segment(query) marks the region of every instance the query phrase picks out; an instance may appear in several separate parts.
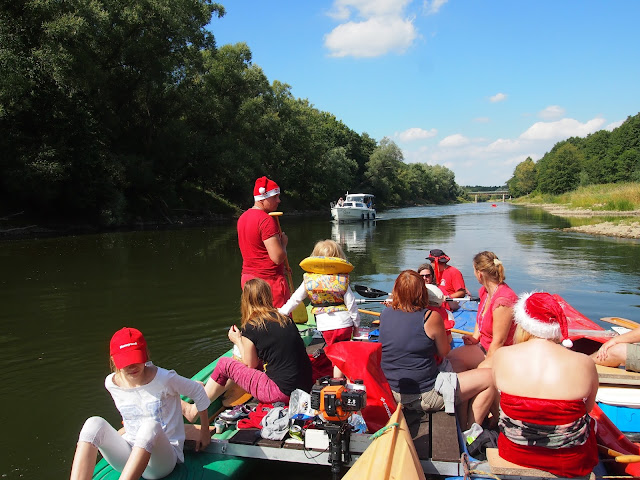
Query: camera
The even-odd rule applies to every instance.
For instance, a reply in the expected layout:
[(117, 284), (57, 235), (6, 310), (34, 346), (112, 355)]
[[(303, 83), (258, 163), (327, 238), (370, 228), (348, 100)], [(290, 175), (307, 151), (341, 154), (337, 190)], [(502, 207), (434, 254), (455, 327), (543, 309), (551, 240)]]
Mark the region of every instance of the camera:
[(354, 384), (346, 384), (345, 379), (332, 379), (328, 377), (323, 377), (316, 382), (311, 391), (311, 407), (323, 416), (324, 420), (336, 422), (347, 420), (352, 413), (363, 409), (366, 405), (366, 390), (362, 380), (354, 380)]

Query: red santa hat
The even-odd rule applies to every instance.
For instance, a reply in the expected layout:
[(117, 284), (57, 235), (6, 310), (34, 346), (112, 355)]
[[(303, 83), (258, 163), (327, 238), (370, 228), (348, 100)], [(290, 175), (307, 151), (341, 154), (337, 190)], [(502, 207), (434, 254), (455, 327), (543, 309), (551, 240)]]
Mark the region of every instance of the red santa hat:
[(562, 308), (550, 293), (538, 292), (540, 293), (525, 293), (520, 296), (514, 308), (514, 313), (515, 323), (520, 325), (523, 329), (535, 336), (541, 338), (553, 340), (558, 340), (562, 339), (562, 345), (568, 348), (572, 348), (573, 344), (568, 335), (568, 326), (566, 317)]
[(254, 193), (253, 191), (255, 201), (264, 200), (270, 197), (280, 194), (280, 189), (278, 185), (273, 181), (269, 179), (265, 176), (257, 179), (254, 186)]

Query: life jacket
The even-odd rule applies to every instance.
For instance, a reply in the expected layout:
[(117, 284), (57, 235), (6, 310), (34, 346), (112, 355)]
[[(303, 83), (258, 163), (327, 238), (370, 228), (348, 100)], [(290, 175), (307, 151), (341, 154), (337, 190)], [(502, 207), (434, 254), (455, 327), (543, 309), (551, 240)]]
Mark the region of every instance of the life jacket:
[(329, 313), (337, 311), (346, 311), (347, 308), (344, 302), (344, 296), (349, 285), (349, 276), (346, 274), (332, 274), (304, 273), (303, 278), (306, 290), (312, 306), (311, 314)]

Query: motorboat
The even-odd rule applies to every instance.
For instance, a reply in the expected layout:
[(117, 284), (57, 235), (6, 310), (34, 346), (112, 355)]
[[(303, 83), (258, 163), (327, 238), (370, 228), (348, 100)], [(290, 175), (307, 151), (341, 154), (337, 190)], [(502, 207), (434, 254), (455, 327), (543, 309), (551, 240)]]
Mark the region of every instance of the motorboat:
[(376, 220), (376, 211), (373, 205), (374, 195), (363, 193), (352, 194), (346, 193), (346, 199), (331, 203), (331, 216), (334, 221), (341, 222), (372, 220)]

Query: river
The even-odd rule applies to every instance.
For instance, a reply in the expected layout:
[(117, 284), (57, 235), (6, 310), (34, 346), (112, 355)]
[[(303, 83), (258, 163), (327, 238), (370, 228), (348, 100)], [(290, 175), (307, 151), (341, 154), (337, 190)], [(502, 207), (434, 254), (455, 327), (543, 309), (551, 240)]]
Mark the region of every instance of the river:
[[(123, 326), (135, 326), (145, 333), (155, 363), (190, 376), (230, 347), (226, 335), (229, 325), (239, 320), (239, 280), (241, 264), (234, 224), (192, 229), (141, 231), (0, 242), (0, 253), (3, 270), (0, 293), (0, 366), (3, 375), (0, 390), (2, 427), (0, 477), (5, 478), (67, 479), (79, 430), (87, 416), (100, 415), (117, 425), (118, 415), (103, 382), (108, 370), (108, 345), (111, 334)], [(296, 284), (303, 273), (296, 264), (310, 253), (316, 240), (330, 237), (340, 242), (353, 265), (352, 282), (390, 291), (398, 271), (420, 265), (431, 248), (441, 248), (451, 257), (451, 264), (461, 269), (470, 291), (478, 292), (470, 260), (481, 250), (494, 250), (505, 265), (507, 281), (516, 292), (543, 290), (562, 295), (574, 307), (594, 320), (606, 316), (618, 316), (640, 321), (640, 241), (599, 237), (561, 231), (569, 224), (538, 209), (485, 203), (435, 207), (417, 207), (383, 211), (375, 223), (334, 225), (326, 219), (309, 219), (283, 216), (280, 220), (289, 237), (289, 256)]]

